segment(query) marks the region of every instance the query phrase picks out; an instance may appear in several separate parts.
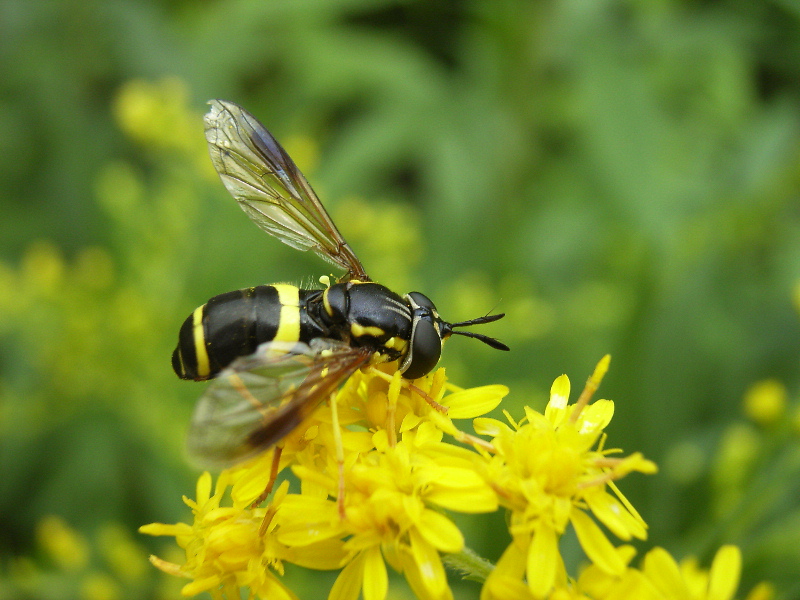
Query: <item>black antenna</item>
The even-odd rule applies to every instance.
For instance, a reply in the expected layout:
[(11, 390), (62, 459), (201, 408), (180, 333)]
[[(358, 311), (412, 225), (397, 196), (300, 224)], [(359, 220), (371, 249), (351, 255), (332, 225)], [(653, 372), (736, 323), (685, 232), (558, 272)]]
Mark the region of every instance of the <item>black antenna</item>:
[(457, 327), (468, 326), (473, 325), (484, 324), (496, 321), (504, 317), (506, 313), (502, 313), (494, 315), (488, 315), (474, 319), (450, 324), (451, 327)]
[(483, 334), (466, 331), (457, 331), (453, 328), (491, 323), (505, 317), (504, 313), (494, 315), (488, 315), (470, 320), (449, 324), (447, 324), (450, 333), (460, 335), (477, 339), (485, 343), (491, 347), (498, 350), (509, 351), (510, 349), (508, 346), (496, 339)]

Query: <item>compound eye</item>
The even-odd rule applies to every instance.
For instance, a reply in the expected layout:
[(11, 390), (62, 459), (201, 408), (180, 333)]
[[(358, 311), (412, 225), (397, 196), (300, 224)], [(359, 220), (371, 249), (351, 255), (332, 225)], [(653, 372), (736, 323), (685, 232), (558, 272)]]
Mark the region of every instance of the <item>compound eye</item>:
[(403, 372), (403, 377), (407, 379), (416, 379), (429, 373), (439, 361), (442, 349), (442, 343), (439, 334), (432, 321), (422, 318), (415, 321), (412, 333), (411, 346), (408, 363)]
[(414, 308), (419, 307), (428, 309), (435, 312), (436, 308), (434, 304), (428, 297), (421, 293), (417, 292), (411, 292), (406, 296), (413, 302)]

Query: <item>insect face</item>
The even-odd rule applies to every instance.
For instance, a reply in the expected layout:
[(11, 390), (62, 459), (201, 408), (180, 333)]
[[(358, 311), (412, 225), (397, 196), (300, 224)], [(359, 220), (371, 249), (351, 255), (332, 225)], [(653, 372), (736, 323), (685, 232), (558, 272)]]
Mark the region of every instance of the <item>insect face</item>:
[(411, 292), (405, 296), (412, 309), (412, 328), (409, 349), (400, 366), (403, 376), (408, 379), (416, 379), (429, 373), (438, 362), (441, 355), (443, 342), (453, 334), (476, 338), (496, 349), (509, 350), (506, 345), (493, 338), (480, 334), (458, 331), (453, 328), (492, 322), (501, 318), (504, 314), (493, 315), (467, 321), (452, 324), (441, 319), (433, 302), (426, 296), (418, 292)]

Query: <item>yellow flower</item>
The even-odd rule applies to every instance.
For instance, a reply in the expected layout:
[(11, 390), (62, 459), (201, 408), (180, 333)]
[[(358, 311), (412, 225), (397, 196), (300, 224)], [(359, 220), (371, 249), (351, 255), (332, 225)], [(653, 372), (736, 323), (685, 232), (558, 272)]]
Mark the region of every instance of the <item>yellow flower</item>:
[[(344, 548), (351, 555), (334, 586), (329, 597), (336, 600), (355, 599), (362, 590), (365, 600), (382, 600), (388, 593), (387, 563), (397, 571), (403, 573), (419, 598), (441, 599), (452, 598), (439, 553), (460, 552), (465, 542), (460, 531), (439, 509), (443, 508), (467, 513), (490, 512), (497, 509), (496, 495), (472, 468), (473, 452), (441, 442), (442, 434), (429, 424), (422, 424), (418, 431), (406, 433), (396, 445), (390, 446), (385, 430), (374, 434), (376, 450), (361, 456), (347, 471), (344, 501), (346, 518), (339, 520), (336, 502), (321, 497), (313, 498), (306, 495), (288, 496), (284, 501), (285, 510), (279, 514), (280, 527), (279, 540), (288, 546), (299, 547), (331, 537), (346, 538)], [(335, 486), (337, 474), (332, 470), (327, 475), (297, 466), (294, 472), (305, 482), (311, 480), (323, 487)]]
[(753, 384), (746, 392), (743, 404), (746, 415), (755, 422), (763, 426), (768, 426), (778, 422), (786, 412), (788, 401), (788, 394), (785, 386), (780, 381), (773, 379), (766, 379)]
[[(625, 458), (610, 458), (610, 454), (618, 451), (603, 449), (603, 430), (613, 416), (613, 402), (601, 400), (589, 405), (588, 398), (597, 386), (607, 365), (606, 358), (599, 365), (585, 392), (574, 406), (569, 404), (570, 383), (565, 374), (556, 379), (551, 389), (550, 401), (543, 415), (527, 407), (524, 418), (519, 424), (507, 416), (511, 426), (492, 419), (475, 419), (476, 432), (491, 436), (495, 454), (484, 453), (483, 475), (497, 493), (501, 504), (510, 510), (509, 527), (513, 540), (507, 554), (508, 573), (521, 578), (520, 564), (524, 564), (524, 572), (530, 593), (537, 598), (546, 596), (556, 586), (563, 568), (557, 542), (570, 523), (583, 549), (594, 565), (611, 575), (623, 573), (626, 565), (589, 512), (621, 540), (646, 539), (646, 524), (613, 482), (633, 471), (654, 473), (656, 466), (637, 453)], [(503, 597), (498, 585), (507, 586), (509, 579), (502, 570), (486, 580), (482, 600)]]
[[(194, 525), (181, 523), (170, 525), (155, 523), (141, 527), (140, 532), (151, 535), (175, 536), (177, 543), (186, 551), (186, 562), (182, 565), (167, 562), (152, 555), (151, 561), (156, 567), (170, 574), (193, 579), (181, 589), (184, 596), (193, 596), (207, 590), (216, 599), (239, 599), (241, 587), (248, 587), (261, 598), (293, 600), (297, 597), (272, 572), (283, 574), (282, 560), (294, 560), (293, 552), (276, 541), (274, 515), (279, 510), (288, 490), (288, 484), (281, 485), (266, 508), (251, 508), (241, 505), (225, 506), (221, 504), (228, 487), (232, 484), (230, 471), (224, 471), (219, 478), (212, 496), (211, 491), (211, 476), (206, 472), (198, 479), (196, 500), (184, 499), (194, 514)], [(320, 563), (308, 565), (331, 569), (343, 555), (336, 547), (325, 543)], [(317, 555), (318, 548), (309, 554)]]
[[(440, 553), (459, 552), (464, 546), (463, 535), (441, 509), (472, 513), (496, 511), (497, 495), (474, 469), (475, 451), (444, 442), (442, 428), (458, 433), (450, 418), (472, 418), (494, 408), (508, 391), (504, 385), (464, 390), (447, 383), (443, 368), (409, 386), (391, 366), (381, 365), (355, 373), (336, 394), (336, 420), (330, 406), (325, 406), (283, 441), (278, 470), (290, 466), (301, 481), (301, 494), (288, 494), (288, 484), (284, 482), (264, 509), (250, 506), (268, 482), (274, 455), (272, 450), (221, 474), (213, 494), (208, 473), (198, 480), (197, 501), (186, 501), (194, 512), (194, 524), (148, 525), (140, 530), (151, 535), (172, 535), (186, 552), (186, 564), (178, 565), (152, 557), (152, 562), (164, 571), (194, 580), (183, 588), (184, 596), (209, 591), (216, 598), (238, 598), (238, 588), (247, 587), (258, 598), (294, 598), (279, 580), (285, 561), (316, 569), (343, 568), (329, 598), (355, 598), (362, 589), (366, 600), (385, 598), (388, 592), (387, 564), (404, 575), (420, 598), (451, 598)], [(341, 424), (339, 434), (343, 455), (341, 477), (333, 422)], [(450, 416), (443, 416), (435, 404), (446, 406)], [(341, 483), (345, 493), (339, 501)], [(340, 502), (346, 518), (341, 519)]]
[[(736, 546), (726, 545), (718, 550), (709, 570), (701, 569), (694, 558), (686, 558), (679, 565), (665, 549), (657, 547), (645, 554), (641, 570), (628, 566), (621, 574), (611, 575), (593, 565), (583, 570), (574, 589), (579, 589), (595, 600), (621, 600), (627, 598), (646, 600), (670, 600), (674, 599), (697, 600), (733, 600), (738, 586), (741, 568), (741, 552)], [(763, 584), (755, 587), (747, 597), (748, 600), (769, 600), (773, 595), (770, 586)], [(618, 556), (627, 564), (634, 556), (635, 550), (628, 545), (616, 549)]]
[[(394, 363), (374, 366), (367, 371), (354, 374), (338, 395), (337, 404), (339, 408), (340, 420), (343, 425), (358, 423), (370, 431), (387, 430), (391, 444), (395, 435), (414, 429), (424, 422), (430, 421), (446, 433), (455, 435), (459, 433), (451, 419), (472, 419), (493, 410), (508, 393), (508, 388), (503, 385), (489, 385), (467, 389), (463, 389), (448, 382), (443, 367), (423, 378), (414, 381), (413, 388), (404, 383)], [(431, 402), (440, 406), (440, 411), (433, 407)]]

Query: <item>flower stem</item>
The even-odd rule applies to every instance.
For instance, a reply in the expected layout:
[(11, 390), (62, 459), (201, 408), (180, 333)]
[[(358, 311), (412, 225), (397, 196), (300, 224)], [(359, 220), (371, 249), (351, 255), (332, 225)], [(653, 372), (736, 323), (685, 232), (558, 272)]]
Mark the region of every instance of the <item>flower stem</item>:
[(445, 565), (449, 568), (460, 573), (463, 579), (476, 581), (481, 583), (485, 581), (488, 576), (495, 567), (491, 562), (480, 556), (468, 547), (465, 547), (461, 552), (457, 553), (445, 554), (442, 558)]

